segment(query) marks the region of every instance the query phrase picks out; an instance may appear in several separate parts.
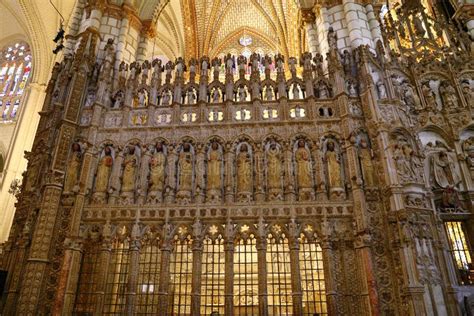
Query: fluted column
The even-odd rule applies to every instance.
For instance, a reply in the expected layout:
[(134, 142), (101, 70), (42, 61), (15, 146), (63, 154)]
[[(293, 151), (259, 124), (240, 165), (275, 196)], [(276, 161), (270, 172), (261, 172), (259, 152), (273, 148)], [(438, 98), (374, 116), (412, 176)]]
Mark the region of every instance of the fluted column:
[(107, 279), (111, 257), (112, 244), (109, 237), (105, 237), (101, 249), (99, 256), (99, 271), (97, 275), (96, 291), (95, 291), (94, 295), (96, 298), (96, 305), (94, 309), (96, 315), (103, 315), (104, 311), (105, 297)]
[(290, 258), (291, 276), (292, 297), (293, 301), (293, 315), (296, 316), (302, 315), (303, 311), (302, 298), (302, 293), (301, 278), (299, 260), (299, 245), (298, 238), (297, 234), (292, 234), (289, 239)]
[(126, 309), (128, 315), (133, 315), (135, 311), (136, 298), (137, 294), (138, 282), (139, 265), (140, 261), (140, 255), (141, 243), (139, 237), (140, 232), (140, 228), (138, 222), (136, 222), (132, 231), (132, 239), (129, 246), (129, 263), (128, 272), (129, 270), (126, 297)]
[[(161, 254), (160, 277), (160, 281), (158, 295), (158, 316), (168, 316), (168, 299), (170, 279), (170, 263), (172, 248), (172, 236), (168, 235), (163, 241), (161, 249)], [(169, 225), (168, 223), (164, 225)]]
[(267, 244), (266, 231), (265, 224), (262, 217), (260, 217), (258, 228), (258, 234), (256, 247), (257, 251), (258, 265), (258, 276), (259, 314), (260, 316), (264, 316), (268, 315), (268, 308), (267, 271), (267, 264), (266, 260), (267, 250)]
[(201, 296), (201, 287), (202, 265), (203, 239), (202, 232), (202, 225), (198, 218), (193, 225), (193, 240), (192, 249), (193, 253), (192, 272), (191, 299), (191, 316), (200, 316)]
[(225, 229), (225, 240), (224, 244), (225, 260), (225, 287), (224, 291), (225, 301), (225, 316), (233, 316), (234, 314), (233, 297), (234, 299), (234, 291), (233, 287), (234, 283), (234, 251), (235, 247), (234, 242), (234, 233), (235, 235), (234, 225), (228, 217)]

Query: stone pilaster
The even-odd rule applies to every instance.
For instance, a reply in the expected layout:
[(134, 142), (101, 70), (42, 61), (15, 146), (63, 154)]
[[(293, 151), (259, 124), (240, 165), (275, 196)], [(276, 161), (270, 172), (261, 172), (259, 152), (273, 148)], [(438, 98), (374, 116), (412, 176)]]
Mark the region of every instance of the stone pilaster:
[(201, 287), (202, 265), (203, 246), (202, 235), (202, 227), (198, 219), (194, 224), (193, 227), (195, 231), (198, 235), (194, 237), (192, 247), (193, 254), (192, 271), (191, 299), (191, 315), (196, 316), (200, 316), (201, 296)]
[(303, 305), (302, 298), (303, 296), (301, 282), (300, 263), (299, 252), (298, 229), (291, 227), (296, 225), (293, 220), (290, 224), (290, 235), (289, 240), (290, 257), (291, 277), (291, 284), (293, 304), (293, 315), (298, 316), (303, 314)]
[[(96, 304), (94, 308), (95, 315), (101, 315), (105, 312), (104, 309), (107, 278), (109, 270), (110, 263), (111, 257), (112, 243), (109, 236), (104, 236), (104, 239), (99, 256), (99, 266), (98, 273), (95, 296), (96, 296)], [(110, 225), (109, 223), (105, 226)]]
[(172, 243), (171, 236), (166, 236), (166, 237), (162, 244), (161, 249), (161, 254), (160, 277), (160, 281), (158, 295), (158, 315), (163, 316), (168, 315), (168, 299), (170, 280), (170, 263), (172, 248)]

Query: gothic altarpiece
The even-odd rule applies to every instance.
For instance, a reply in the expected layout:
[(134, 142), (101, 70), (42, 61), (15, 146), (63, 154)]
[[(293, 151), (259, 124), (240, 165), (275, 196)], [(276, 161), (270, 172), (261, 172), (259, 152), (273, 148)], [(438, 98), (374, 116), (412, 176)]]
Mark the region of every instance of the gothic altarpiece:
[[(224, 315), (386, 315), (459, 314), (459, 300), (470, 277), (458, 275), (469, 258), (452, 256), (444, 222), (451, 220), (471, 221), (474, 162), (474, 133), (470, 125), (474, 103), (474, 66), (466, 48), (451, 45), (441, 52), (437, 24), (425, 29), (412, 7), (399, 12), (398, 25), (389, 14), (383, 30), (385, 45), (378, 41), (376, 51), (364, 46), (345, 53), (337, 51), (335, 34), (328, 34), (329, 52), (323, 66), (321, 56), (302, 55), (299, 68), (295, 58), (253, 56), (223, 59), (178, 60), (164, 64), (159, 60), (126, 63), (115, 60), (117, 45), (111, 40), (99, 51), (99, 36), (86, 30), (79, 37), (77, 49), (54, 68), (33, 149), (27, 156), (29, 163), (2, 265), (10, 272), (2, 313), (28, 315), (52, 313), (87, 315), (117, 314), (208, 315), (214, 312)], [(258, 71), (259, 64), (266, 66), (263, 79)], [(239, 66), (249, 64), (250, 76)], [(409, 34), (400, 31), (405, 27), (411, 28)], [(226, 74), (219, 72), (223, 62)]]

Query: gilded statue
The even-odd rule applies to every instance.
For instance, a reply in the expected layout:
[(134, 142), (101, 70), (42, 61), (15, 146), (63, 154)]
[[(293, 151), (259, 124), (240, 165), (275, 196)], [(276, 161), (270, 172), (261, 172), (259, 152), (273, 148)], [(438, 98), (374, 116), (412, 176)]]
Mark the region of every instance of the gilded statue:
[(237, 193), (248, 193), (252, 192), (252, 166), (251, 157), (246, 144), (241, 144), (239, 152), (237, 156)]
[(136, 177), (137, 171), (138, 159), (136, 153), (136, 149), (134, 145), (129, 146), (123, 163), (122, 186), (122, 192), (133, 192), (135, 189)]
[(72, 151), (70, 159), (68, 164), (65, 183), (64, 186), (64, 192), (71, 192), (76, 184), (78, 180), (82, 158), (82, 151), (79, 143), (76, 142), (72, 144)]
[(100, 159), (97, 171), (96, 179), (96, 183), (95, 192), (106, 192), (113, 163), (112, 151), (110, 147), (106, 146), (103, 151), (103, 155)]
[(214, 141), (211, 146), (208, 156), (207, 177), (207, 190), (221, 190), (222, 185), (221, 174), (222, 156), (219, 147), (218, 143)]
[(329, 141), (327, 144), (327, 150), (325, 156), (325, 160), (327, 164), (328, 179), (330, 188), (339, 188), (343, 187), (342, 183), (341, 174), (341, 164), (339, 156), (335, 149), (335, 145), (333, 141)]
[(267, 152), (267, 183), (269, 190), (276, 189), (281, 190), (281, 177), (282, 173), (281, 154), (279, 147), (274, 143), (272, 143), (269, 148)]
[(295, 153), (296, 166), (297, 176), (297, 182), (299, 190), (304, 189), (312, 188), (312, 168), (311, 163), (310, 154), (307, 148), (306, 148), (304, 140), (299, 140), (297, 144), (298, 147)]
[(150, 169), (150, 176), (149, 181), (150, 187), (150, 191), (163, 191), (164, 187), (165, 177), (165, 171), (166, 157), (164, 151), (163, 145), (161, 142), (157, 142), (155, 146), (155, 151), (152, 156), (149, 163)]
[(375, 178), (374, 167), (372, 161), (373, 157), (372, 152), (368, 145), (366, 139), (361, 139), (359, 147), (359, 159), (361, 166), (364, 184), (368, 187), (373, 187), (375, 184)]
[(179, 166), (179, 191), (187, 191), (192, 192), (192, 186), (193, 164), (193, 155), (191, 151), (191, 147), (189, 143), (184, 143), (181, 151), (179, 155), (178, 168)]

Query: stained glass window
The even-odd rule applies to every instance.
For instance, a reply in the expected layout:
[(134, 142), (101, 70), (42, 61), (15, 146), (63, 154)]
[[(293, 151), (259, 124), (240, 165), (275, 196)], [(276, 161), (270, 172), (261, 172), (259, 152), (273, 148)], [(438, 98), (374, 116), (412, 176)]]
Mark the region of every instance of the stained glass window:
[(472, 262), (470, 247), (465, 233), (464, 228), (463, 222), (459, 221), (448, 221), (450, 222), (445, 222), (445, 226), (450, 246), (451, 252), (460, 275), (461, 283), (465, 285), (472, 284), (474, 283), (474, 278), (473, 274), (474, 268)]
[(17, 116), (23, 94), (31, 72), (31, 59), (32, 59), (29, 47), (26, 43), (18, 42), (4, 47), (0, 52), (0, 122), (10, 122), (15, 120)]

